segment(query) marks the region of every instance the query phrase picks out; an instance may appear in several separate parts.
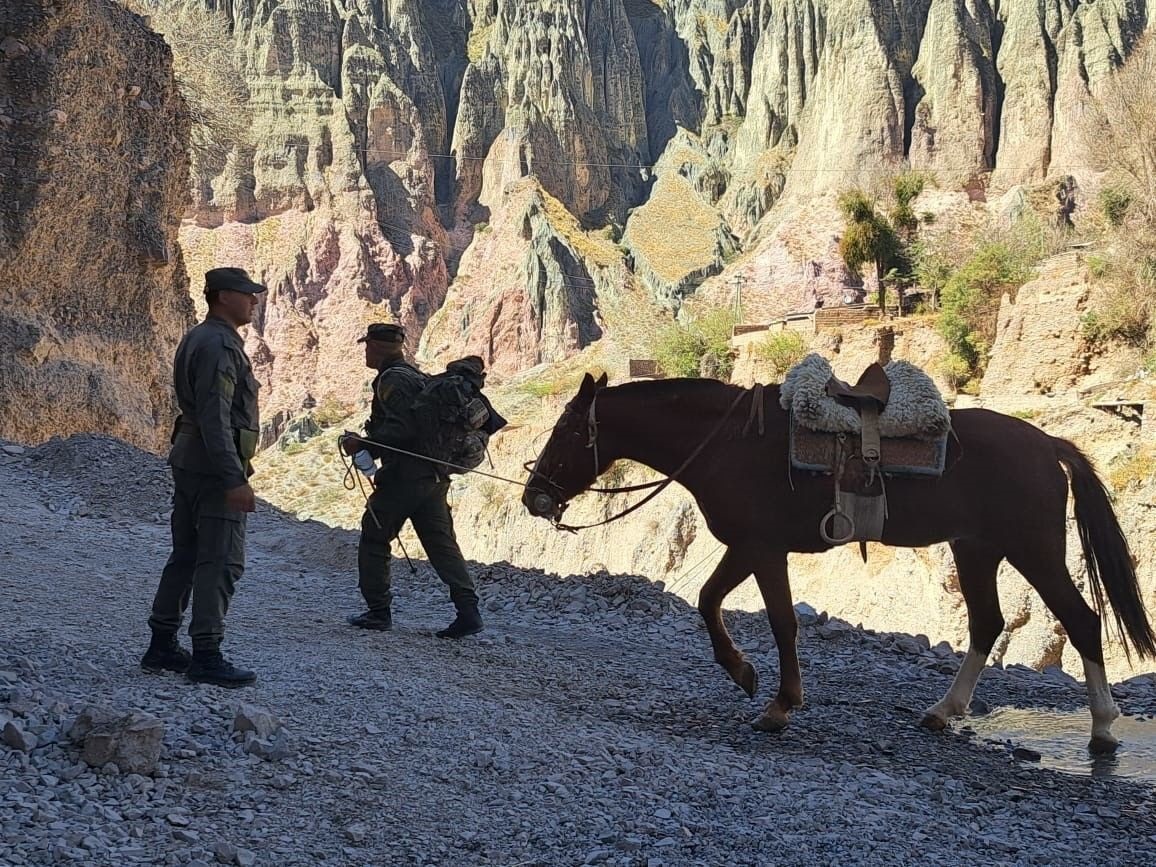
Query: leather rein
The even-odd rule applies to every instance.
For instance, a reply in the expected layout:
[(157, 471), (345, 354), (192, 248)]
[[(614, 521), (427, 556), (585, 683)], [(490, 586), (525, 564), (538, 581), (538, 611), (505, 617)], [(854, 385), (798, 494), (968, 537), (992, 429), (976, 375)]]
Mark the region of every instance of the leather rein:
[[(764, 432), (763, 403), (763, 386), (757, 383), (753, 388), (740, 391), (715, 426), (675, 471), (665, 478), (656, 481), (629, 486), (609, 488), (586, 488), (590, 492), (608, 494), (626, 493), (649, 489), (654, 489), (641, 500), (609, 518), (587, 525), (570, 525), (562, 523), (560, 518), (550, 519), (555, 529), (575, 533), (579, 530), (602, 526), (621, 519), (637, 510), (661, 493), (665, 488), (678, 479), (691, 463), (699, 456), (721, 431), (748, 392), (752, 395), (752, 404), (749, 416), (742, 432), (744, 438), (756, 420), (760, 437)], [(599, 467), (598, 447), (597, 392), (592, 399), (587, 415), (587, 442), (584, 447), (592, 450), (596, 474)], [(526, 464), (528, 472), (540, 478), (560, 493), (562, 488), (546, 475)], [(559, 502), (563, 511), (569, 501)]]

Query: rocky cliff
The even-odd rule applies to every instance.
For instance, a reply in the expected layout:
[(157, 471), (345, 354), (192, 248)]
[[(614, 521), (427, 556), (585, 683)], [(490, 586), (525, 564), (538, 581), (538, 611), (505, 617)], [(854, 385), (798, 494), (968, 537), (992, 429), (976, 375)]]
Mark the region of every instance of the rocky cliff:
[(0, 221), (0, 435), (29, 442), (82, 431), (105, 431), (152, 450), (166, 443), (172, 417), (171, 358), (182, 331), (191, 323), (192, 309), (177, 231), (188, 193), (188, 119), (172, 75), (169, 51), (138, 17), (105, 0), (13, 0), (0, 11)]
[[(422, 357), (432, 363), (469, 348), (504, 374), (572, 355), (603, 335), (602, 309), (639, 288), (672, 312), (705, 287), (708, 304), (725, 303), (737, 284), (752, 316), (769, 316), (864, 289), (833, 254), (842, 222), (830, 199), (816, 211), (812, 197), (858, 184), (874, 190), (905, 167), (928, 171), (945, 192), (967, 188), (972, 198), (1056, 176), (1092, 182), (1077, 127), (1090, 87), (1124, 60), (1151, 22), (1149, 4), (1135, 0), (1048, 0), (1035, 4), (959, 0), (610, 0), (525, 3), (512, 0), (346, 0), (184, 0), (222, 13), (233, 31), (235, 56), (251, 93), (252, 134), (224, 159), (195, 166), (194, 202), (181, 237), (196, 269), (227, 262), (249, 266), (274, 287), (250, 343), (266, 381), (266, 407), (291, 413), (331, 397), (348, 406), (359, 393), (361, 373), (348, 359), (350, 342), (367, 319), (405, 322)], [(569, 216), (536, 220), (534, 201), (556, 202)]]

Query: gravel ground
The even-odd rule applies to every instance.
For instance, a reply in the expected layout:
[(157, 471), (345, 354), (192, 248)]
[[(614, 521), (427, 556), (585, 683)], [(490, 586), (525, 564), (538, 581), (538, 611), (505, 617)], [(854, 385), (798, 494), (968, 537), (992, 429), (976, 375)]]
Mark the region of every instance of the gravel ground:
[[(190, 685), (177, 675), (148, 676), (136, 667), (147, 639), (146, 612), (167, 550), (167, 475), (161, 462), (114, 439), (78, 437), (32, 449), (0, 448), (0, 730), (0, 865), (97, 864), (383, 865), (388, 864), (614, 865), (839, 864), (1149, 864), (1156, 849), (1156, 788), (1141, 783), (1054, 773), (1013, 755), (1014, 744), (985, 743), (965, 729), (934, 735), (916, 727), (921, 710), (942, 696), (961, 657), (917, 637), (866, 633), (801, 607), (801, 651), (808, 702), (781, 736), (760, 735), (748, 727), (774, 689), (776, 656), (769, 628), (760, 615), (727, 614), (735, 637), (764, 675), (759, 697), (749, 702), (713, 662), (697, 613), (657, 585), (633, 576), (556, 577), (503, 565), (475, 565), (489, 619), (485, 634), (455, 644), (430, 637), (452, 614), (441, 585), (423, 562), (397, 568), (396, 631), (386, 634), (351, 631), (342, 618), (360, 607), (354, 570), (356, 535), (262, 508), (251, 522), (249, 567), (229, 616), (228, 655), (260, 673), (256, 687), (235, 691)], [(89, 704), (153, 715), (164, 724), (163, 754), (152, 777), (87, 765), (67, 734), (72, 720)], [(989, 668), (979, 686), (977, 704), (1079, 709), (1083, 689), (1064, 674)], [(1114, 688), (1126, 713), (1156, 714), (1156, 679), (1141, 676)], [(233, 731), (241, 701), (275, 714), (281, 728), (265, 741)]]

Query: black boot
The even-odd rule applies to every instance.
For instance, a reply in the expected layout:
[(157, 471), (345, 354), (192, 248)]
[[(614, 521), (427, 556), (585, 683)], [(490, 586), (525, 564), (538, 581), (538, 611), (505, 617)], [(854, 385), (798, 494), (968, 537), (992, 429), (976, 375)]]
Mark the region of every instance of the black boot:
[(250, 685), (257, 680), (254, 672), (237, 668), (225, 659), (219, 651), (195, 651), (187, 671), (187, 678), (192, 682), (209, 684), (229, 688), (235, 688)]
[(153, 632), (149, 647), (140, 663), (142, 669), (150, 673), (158, 673), (162, 671), (171, 671), (184, 674), (188, 669), (191, 661), (191, 655), (179, 645), (175, 633), (167, 633)]
[(368, 610), (360, 615), (351, 615), (346, 619), (349, 624), (359, 628), (380, 631), (389, 631), (392, 627), (392, 618), (391, 611), (387, 609), (383, 611)]
[(446, 628), (435, 633), (439, 638), (458, 639), (481, 632), (484, 626), (478, 607), (476, 603), (469, 603), (458, 606), (458, 614), (454, 621)]

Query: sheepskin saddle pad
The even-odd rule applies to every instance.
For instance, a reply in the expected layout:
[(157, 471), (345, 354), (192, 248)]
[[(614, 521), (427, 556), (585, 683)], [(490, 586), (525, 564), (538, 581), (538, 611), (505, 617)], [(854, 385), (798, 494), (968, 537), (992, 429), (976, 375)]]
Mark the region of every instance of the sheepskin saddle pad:
[[(890, 438), (912, 437), (927, 440), (943, 440), (950, 428), (950, 414), (943, 399), (931, 378), (916, 366), (904, 361), (890, 361), (883, 369), (890, 384), (890, 393), (878, 402), (885, 404), (878, 416), (880, 436)], [(830, 364), (818, 354), (809, 354), (788, 372), (780, 389), (780, 405), (789, 411), (795, 424), (811, 431), (860, 435), (862, 431), (861, 417), (852, 401), (842, 402), (830, 394), (828, 385), (834, 379)], [(832, 387), (833, 391), (847, 393), (847, 388)]]

